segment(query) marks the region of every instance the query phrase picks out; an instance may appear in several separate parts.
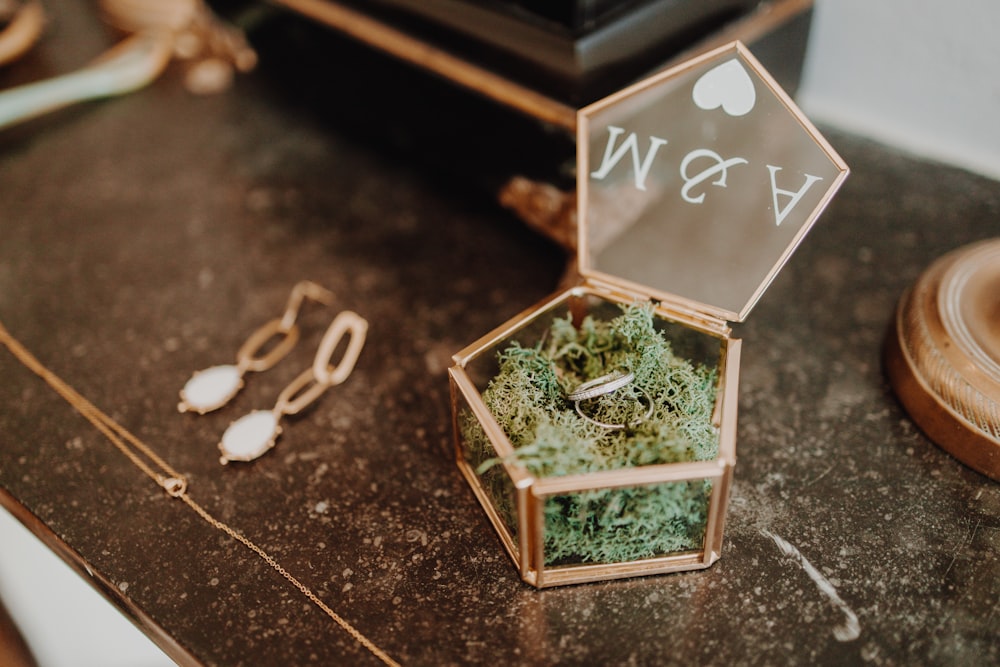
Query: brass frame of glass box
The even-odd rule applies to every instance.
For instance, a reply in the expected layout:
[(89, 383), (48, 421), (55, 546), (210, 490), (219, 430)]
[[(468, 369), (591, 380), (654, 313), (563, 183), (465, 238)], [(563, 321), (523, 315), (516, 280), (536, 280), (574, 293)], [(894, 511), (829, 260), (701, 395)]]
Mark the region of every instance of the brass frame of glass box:
[[(481, 503), (525, 582), (542, 587), (704, 568), (719, 558), (735, 458), (740, 342), (731, 335), (730, 321), (742, 322), (841, 185), (850, 169), (744, 46), (736, 42), (701, 55), (586, 107), (577, 114), (578, 147), (588, 145), (590, 117), (670, 80), (693, 72), (727, 54), (739, 57), (773, 95), (777, 108), (788, 112), (820, 157), (828, 183), (786, 241), (765, 248), (777, 252), (777, 259), (750, 293), (739, 292), (727, 307), (667, 292), (670, 284), (658, 288), (602, 272), (591, 263), (588, 248), (589, 156), (578, 148), (577, 216), (579, 239), (576, 267), (582, 282), (519, 315), (454, 356), (455, 365), (450, 370), (457, 464)], [(713, 461), (653, 465), (564, 477), (536, 478), (513, 460), (514, 447), (491, 413), (467, 369), (471, 363), (495, 353), (499, 345), (551, 313), (554, 308), (587, 297), (620, 304), (653, 303), (657, 317), (720, 340), (717, 393), (713, 421), (719, 428), (719, 453)], [(705, 479), (713, 480), (702, 549), (653, 558), (614, 563), (546, 566), (544, 560), (543, 503), (550, 496), (591, 490)], [(464, 457), (460, 417), (462, 399), (470, 407), (513, 485), (516, 497), (516, 539), (499, 514), (475, 470)], [(720, 270), (716, 262), (705, 260), (701, 263), (712, 272)], [(745, 296), (746, 302), (734, 303)]]
[[(450, 370), (455, 453), (457, 464), (489, 518), (524, 581), (538, 588), (706, 568), (718, 560), (722, 546), (725, 515), (735, 462), (735, 453), (739, 368), (741, 341), (732, 337), (729, 327), (709, 326), (685, 314), (660, 305), (655, 310), (656, 317), (682, 325), (720, 340), (718, 388), (713, 420), (719, 429), (719, 452), (715, 460), (654, 465), (580, 475), (542, 478), (533, 476), (522, 466), (507, 459), (516, 450), (494, 418), (466, 369), (469, 363), (486, 354), (494, 354), (499, 344), (542, 317), (550, 317), (554, 309), (588, 297), (625, 305), (634, 303), (639, 295), (619, 291), (592, 281), (582, 283), (541, 303), (499, 327), (454, 356), (455, 365)], [(593, 490), (707, 479), (713, 480), (703, 545), (699, 550), (659, 557), (619, 563), (546, 566), (544, 558), (544, 522), (542, 514), (545, 499), (550, 496)], [(496, 510), (478, 475), (463, 455), (459, 421), (460, 403), (463, 398), (479, 422), (516, 491), (518, 531), (516, 540)]]

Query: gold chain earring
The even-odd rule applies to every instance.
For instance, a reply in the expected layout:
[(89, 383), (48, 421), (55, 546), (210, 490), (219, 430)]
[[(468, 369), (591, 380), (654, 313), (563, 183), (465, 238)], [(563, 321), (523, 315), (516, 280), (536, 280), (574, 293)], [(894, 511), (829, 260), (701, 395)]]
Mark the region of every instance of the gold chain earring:
[[(220, 463), (225, 464), (231, 461), (251, 461), (261, 456), (273, 447), (282, 430), (279, 423), (282, 416), (296, 414), (315, 401), (329, 388), (345, 381), (352, 372), (364, 344), (369, 323), (353, 311), (344, 311), (337, 316), (325, 333), (311, 367), (305, 370), (282, 390), (272, 410), (255, 410), (235, 421), (227, 428), (219, 444), (221, 454)], [(341, 359), (336, 365), (331, 365), (332, 357), (345, 334), (350, 334), (350, 339)]]
[[(295, 285), (291, 292), (283, 317), (269, 321), (252, 333), (236, 353), (236, 364), (217, 365), (194, 373), (180, 392), (179, 412), (191, 411), (204, 414), (220, 408), (231, 400), (244, 385), (243, 377), (247, 371), (262, 372), (271, 368), (290, 352), (299, 339), (299, 330), (296, 321), (300, 309), (305, 298), (329, 305), (333, 302), (333, 293), (310, 281), (302, 281)], [(279, 335), (281, 340), (265, 354), (259, 354), (266, 344)]]

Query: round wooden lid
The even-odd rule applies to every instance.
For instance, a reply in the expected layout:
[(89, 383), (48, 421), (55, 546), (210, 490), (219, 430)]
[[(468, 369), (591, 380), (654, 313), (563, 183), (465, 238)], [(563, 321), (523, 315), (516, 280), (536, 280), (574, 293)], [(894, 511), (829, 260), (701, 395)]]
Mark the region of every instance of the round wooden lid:
[(1000, 480), (1000, 239), (992, 239), (958, 249), (936, 260), (901, 299), (892, 328), (887, 339), (885, 361), (890, 383), (913, 420), (934, 442), (968, 466), (996, 480)]

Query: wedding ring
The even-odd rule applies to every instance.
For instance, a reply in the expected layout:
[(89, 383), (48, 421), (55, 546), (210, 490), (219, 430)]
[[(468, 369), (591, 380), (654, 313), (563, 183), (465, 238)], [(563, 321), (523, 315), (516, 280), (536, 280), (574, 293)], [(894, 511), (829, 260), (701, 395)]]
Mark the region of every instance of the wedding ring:
[(583, 383), (566, 396), (567, 400), (574, 402), (595, 398), (603, 395), (612, 393), (618, 389), (627, 385), (634, 380), (634, 374), (630, 372), (625, 373), (616, 370), (611, 373), (598, 377)]
[[(584, 419), (596, 425), (609, 430), (622, 430), (628, 427), (635, 427), (649, 419), (652, 415), (654, 410), (654, 404), (648, 393), (644, 390), (640, 388), (639, 389), (648, 406), (646, 413), (624, 424), (612, 424), (600, 421), (584, 413), (580, 405), (580, 400), (574, 401), (576, 413)], [(638, 397), (636, 401), (641, 402)]]

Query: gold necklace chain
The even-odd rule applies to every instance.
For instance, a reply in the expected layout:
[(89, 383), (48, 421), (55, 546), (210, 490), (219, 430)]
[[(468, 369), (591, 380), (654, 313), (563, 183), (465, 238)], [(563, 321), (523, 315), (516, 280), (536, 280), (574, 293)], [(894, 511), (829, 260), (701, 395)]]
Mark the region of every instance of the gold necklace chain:
[(261, 547), (242, 534), (213, 516), (188, 495), (186, 479), (159, 456), (147, 445), (95, 406), (47, 368), (18, 341), (8, 331), (0, 321), (0, 340), (21, 363), (38, 376), (103, 434), (107, 439), (139, 469), (158, 484), (171, 497), (181, 500), (207, 523), (240, 543), (256, 555), (297, 589), (309, 600), (359, 643), (385, 664), (395, 667), (400, 665), (352, 625), (328, 606), (309, 588), (289, 572)]

